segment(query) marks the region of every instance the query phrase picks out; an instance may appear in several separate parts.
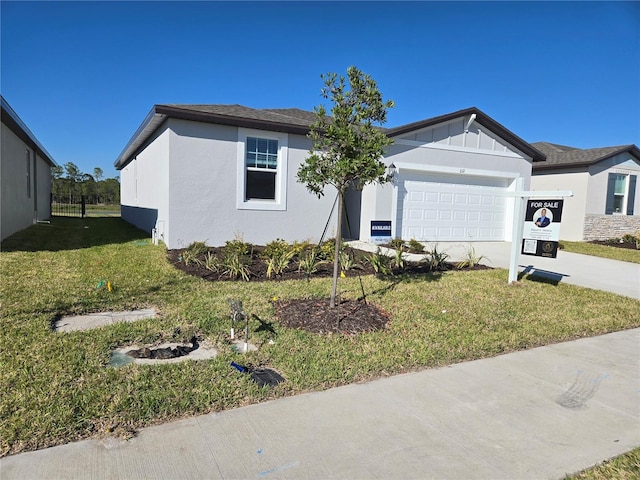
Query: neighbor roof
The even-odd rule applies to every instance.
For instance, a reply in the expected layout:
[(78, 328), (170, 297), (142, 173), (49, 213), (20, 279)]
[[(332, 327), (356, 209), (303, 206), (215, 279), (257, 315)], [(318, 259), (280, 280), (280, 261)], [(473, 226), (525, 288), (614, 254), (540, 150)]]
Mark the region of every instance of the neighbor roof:
[(5, 99), (4, 97), (0, 95), (1, 117), (1, 121), (26, 144), (34, 150), (35, 150), (37, 154), (52, 166), (57, 166), (57, 164), (52, 157), (42, 145)]
[[(315, 112), (295, 108), (279, 109), (255, 109), (240, 105), (163, 104), (154, 106), (117, 159), (114, 164), (117, 169), (122, 169), (145, 147), (148, 140), (167, 118), (172, 118), (218, 124), (306, 135), (317, 118)], [(535, 162), (545, 160), (545, 155), (473, 106), (467, 109), (405, 125), (391, 129), (382, 129), (390, 138), (407, 132), (423, 128), (467, 115), (476, 114), (476, 121), (498, 134), (524, 153), (532, 157)]]
[(548, 170), (555, 169), (588, 167), (594, 164), (612, 157), (621, 153), (628, 152), (640, 161), (640, 151), (637, 146), (633, 144), (627, 145), (586, 149), (582, 149), (545, 142), (536, 142), (531, 144), (546, 155), (546, 161), (539, 163), (533, 165), (533, 170)]

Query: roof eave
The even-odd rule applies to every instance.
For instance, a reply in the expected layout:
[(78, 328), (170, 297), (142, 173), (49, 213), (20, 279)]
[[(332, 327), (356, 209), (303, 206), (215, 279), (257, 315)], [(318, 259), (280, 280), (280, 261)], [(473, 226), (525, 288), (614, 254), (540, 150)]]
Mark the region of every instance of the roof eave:
[(157, 106), (154, 106), (145, 118), (113, 164), (117, 170), (121, 170), (129, 164), (144, 147), (147, 141), (166, 119), (166, 115), (157, 112)]
[(269, 121), (205, 112), (198, 112), (168, 105), (155, 105), (129, 141), (114, 163), (115, 168), (120, 170), (133, 160), (145, 146), (147, 141), (162, 124), (168, 118), (241, 127), (305, 135), (310, 131), (309, 127)]
[(1, 114), (1, 121), (15, 134), (24, 142), (28, 145), (51, 166), (54, 167), (58, 166), (58, 165), (53, 158), (22, 120), (4, 98), (5, 97), (0, 96)]

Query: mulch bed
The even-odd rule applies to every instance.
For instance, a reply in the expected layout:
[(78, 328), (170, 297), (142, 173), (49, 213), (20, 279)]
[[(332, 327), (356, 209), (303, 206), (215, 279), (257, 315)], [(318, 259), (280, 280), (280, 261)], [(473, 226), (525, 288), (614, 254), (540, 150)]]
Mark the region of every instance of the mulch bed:
[(355, 300), (344, 300), (332, 309), (328, 299), (300, 299), (296, 300), (275, 302), (276, 315), (280, 324), (287, 327), (301, 329), (320, 334), (334, 333), (353, 334), (376, 331), (385, 328), (390, 319), (388, 314), (369, 302)]
[[(338, 333), (354, 334), (384, 329), (390, 319), (389, 315), (372, 304), (361, 300), (342, 300), (336, 308), (330, 308), (328, 299), (297, 299), (284, 302), (278, 301), (274, 303), (277, 319), (280, 324), (292, 328), (296, 328), (320, 334)], [(308, 278), (304, 272), (299, 272), (295, 258), (280, 276), (267, 277), (267, 264), (261, 259), (262, 246), (254, 246), (250, 267), (250, 281), (276, 281), (302, 279)], [(168, 259), (174, 267), (188, 274), (202, 278), (208, 281), (243, 281), (230, 278), (222, 273), (209, 271), (203, 265), (193, 262), (186, 265), (182, 258), (185, 249), (168, 250)], [(357, 250), (352, 250), (358, 266), (344, 272), (346, 277), (354, 277), (360, 275), (370, 275), (375, 273), (372, 267), (362, 260), (369, 253)], [(403, 269), (393, 269), (393, 274), (396, 278), (431, 273), (435, 273), (424, 264), (407, 263)], [(333, 263), (324, 263), (318, 266), (318, 270), (310, 276), (313, 278), (331, 277), (333, 273)], [(467, 267), (462, 270), (480, 270), (492, 268), (479, 264), (471, 268)], [(221, 255), (222, 248), (209, 248), (210, 254)], [(455, 270), (458, 266), (448, 262), (442, 270)]]

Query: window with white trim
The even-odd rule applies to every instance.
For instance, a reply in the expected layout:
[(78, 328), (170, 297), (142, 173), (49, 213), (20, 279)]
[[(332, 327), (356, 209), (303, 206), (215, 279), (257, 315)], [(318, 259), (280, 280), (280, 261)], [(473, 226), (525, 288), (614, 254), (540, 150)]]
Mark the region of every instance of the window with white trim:
[(608, 180), (607, 195), (605, 213), (612, 214), (633, 215), (634, 211), (635, 195), (637, 180), (637, 175), (633, 175), (622, 173), (609, 173)]
[(286, 190), (287, 151), (288, 135), (240, 128), (238, 143), (238, 181), (237, 206), (241, 209), (274, 210), (284, 210), (286, 206)]
[(278, 141), (274, 139), (247, 137), (245, 151), (246, 167), (245, 190), (245, 200), (276, 200), (276, 182), (278, 159)]

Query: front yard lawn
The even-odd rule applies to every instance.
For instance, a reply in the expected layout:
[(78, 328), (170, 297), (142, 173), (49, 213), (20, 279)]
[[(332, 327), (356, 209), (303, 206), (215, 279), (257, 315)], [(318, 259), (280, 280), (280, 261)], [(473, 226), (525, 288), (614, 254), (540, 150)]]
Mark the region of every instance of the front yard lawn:
[(621, 248), (613, 244), (609, 245), (605, 244), (600, 244), (588, 242), (577, 242), (561, 241), (560, 243), (563, 249), (568, 252), (594, 256), (635, 263), (640, 263), (640, 250), (633, 248)]
[[(51, 224), (39, 224), (4, 241), (1, 254), (0, 317), (2, 397), (0, 401), (0, 456), (102, 435), (130, 436), (141, 427), (182, 417), (233, 408), (270, 399), (401, 373), (501, 354), (505, 352), (640, 326), (640, 301), (560, 283), (556, 285), (530, 280), (508, 286), (506, 270), (494, 269), (424, 273), (383, 278), (348, 276), (339, 281), (342, 298), (357, 299), (365, 290), (368, 301), (391, 316), (384, 330), (347, 335), (339, 333), (319, 334), (287, 327), (275, 316), (275, 303), (304, 298), (328, 299), (332, 279), (322, 278), (257, 282), (206, 281), (186, 274), (170, 265), (165, 247), (153, 245), (145, 234), (117, 218), (55, 218)], [(132, 364), (119, 368), (108, 367), (112, 350), (134, 344), (155, 345), (189, 339), (194, 335), (217, 346), (220, 355), (211, 360), (150, 366)], [(154, 307), (160, 312), (160, 318), (69, 333), (57, 333), (50, 327), (59, 315), (121, 310)], [(230, 321), (229, 299), (241, 300), (250, 318), (250, 341), (258, 347), (257, 352), (237, 353), (228, 341)], [(271, 367), (287, 380), (273, 388), (261, 388), (229, 365), (233, 361), (247, 365)]]

